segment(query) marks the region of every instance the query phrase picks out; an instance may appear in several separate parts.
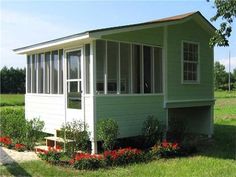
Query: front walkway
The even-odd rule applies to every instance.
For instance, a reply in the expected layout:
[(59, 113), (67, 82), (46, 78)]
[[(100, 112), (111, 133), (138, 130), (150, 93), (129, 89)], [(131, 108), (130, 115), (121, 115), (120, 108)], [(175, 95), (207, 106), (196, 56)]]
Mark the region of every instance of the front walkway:
[(18, 163), (26, 161), (39, 160), (39, 159), (36, 154), (36, 153), (31, 151), (19, 152), (15, 150), (8, 149), (4, 147), (0, 147), (0, 165), (2, 165), (14, 163)]

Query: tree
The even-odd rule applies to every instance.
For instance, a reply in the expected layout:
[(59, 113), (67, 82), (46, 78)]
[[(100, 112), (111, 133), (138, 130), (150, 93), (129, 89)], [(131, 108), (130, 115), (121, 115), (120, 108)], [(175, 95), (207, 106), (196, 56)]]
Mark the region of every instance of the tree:
[[(214, 8), (216, 8), (216, 15), (211, 18), (211, 21), (215, 21), (221, 17), (223, 21), (220, 25), (220, 28), (215, 31), (215, 35), (210, 39), (210, 45), (213, 46), (217, 45), (218, 46), (229, 46), (229, 38), (231, 35), (232, 29), (231, 25), (232, 26), (233, 21), (236, 16), (236, 0), (215, 0), (214, 3)], [(208, 0), (207, 0), (208, 2), (210, 1)]]
[(221, 62), (216, 61), (214, 67), (214, 76), (215, 82), (214, 80), (215, 85), (215, 89), (219, 89), (220, 88), (225, 84), (227, 84), (228, 79), (228, 75), (226, 71), (225, 70), (225, 66), (221, 64), (219, 63)]
[(21, 69), (17, 68), (15, 69), (12, 67), (8, 69), (7, 67), (3, 67), (0, 71), (1, 87), (1, 93), (25, 93), (25, 69)]

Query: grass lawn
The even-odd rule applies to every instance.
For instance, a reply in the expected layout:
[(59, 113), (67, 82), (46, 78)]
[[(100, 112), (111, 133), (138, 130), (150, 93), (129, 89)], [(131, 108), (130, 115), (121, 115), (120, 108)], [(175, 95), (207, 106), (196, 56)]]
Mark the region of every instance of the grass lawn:
[(209, 143), (204, 145), (204, 144), (199, 147), (199, 153), (191, 157), (157, 160), (144, 164), (145, 163), (132, 165), (125, 167), (118, 167), (110, 169), (102, 169), (95, 171), (80, 171), (61, 167), (53, 166), (41, 160), (17, 164), (2, 166), (0, 166), (0, 174), (7, 176), (13, 175), (32, 176), (107, 176), (157, 176), (168, 176), (187, 177), (191, 176), (198, 177), (236, 177), (236, 96), (232, 98), (228, 98), (229, 93), (216, 93), (217, 100), (215, 106), (215, 132), (213, 140)]
[(24, 94), (0, 94), (0, 106), (23, 106), (24, 104)]

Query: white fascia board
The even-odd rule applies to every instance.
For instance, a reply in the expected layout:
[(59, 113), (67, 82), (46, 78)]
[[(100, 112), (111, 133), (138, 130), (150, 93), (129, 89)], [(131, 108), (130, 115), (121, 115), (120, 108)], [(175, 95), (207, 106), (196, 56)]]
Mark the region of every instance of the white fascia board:
[(17, 54), (25, 54), (32, 51), (41, 49), (51, 47), (60, 45), (68, 43), (77, 41), (85, 39), (88, 39), (89, 38), (89, 34), (85, 34), (85, 35), (80, 36), (68, 39), (52, 42), (48, 42), (50, 43), (45, 42), (45, 44), (39, 45), (41, 44), (34, 46), (30, 47), (30, 46), (25, 48), (24, 50), (24, 48), (20, 49), (16, 49), (13, 51)]

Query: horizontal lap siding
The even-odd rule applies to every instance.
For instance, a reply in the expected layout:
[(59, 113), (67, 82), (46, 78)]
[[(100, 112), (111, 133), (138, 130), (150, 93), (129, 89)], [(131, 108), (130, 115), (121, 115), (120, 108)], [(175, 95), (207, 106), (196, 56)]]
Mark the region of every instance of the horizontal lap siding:
[(44, 131), (48, 133), (55, 133), (55, 129), (59, 129), (64, 122), (65, 120), (65, 113), (64, 96), (61, 95), (57, 96), (50, 96), (30, 95), (26, 95), (25, 98), (25, 109), (26, 113), (25, 114), (27, 119), (38, 118), (39, 118), (45, 122), (45, 127)]
[(154, 95), (150, 96), (97, 96), (96, 101), (97, 121), (102, 119), (111, 118), (117, 121), (119, 126), (120, 137), (127, 137), (140, 135), (142, 129), (143, 123), (149, 115), (153, 115), (157, 118), (164, 124), (165, 122), (165, 111), (163, 108), (163, 96), (158, 95)]
[(127, 32), (117, 33), (109, 35), (106, 35), (102, 36), (102, 39), (111, 40), (121, 41), (125, 42), (140, 43), (152, 45), (158, 45), (162, 46), (163, 44), (163, 27), (158, 27), (160, 28), (155, 27), (157, 28), (152, 28), (139, 30)]
[[(212, 99), (213, 97), (213, 49), (209, 47), (209, 43), (210, 35), (195, 22), (192, 20), (185, 23), (168, 27), (168, 62), (167, 69), (168, 77), (167, 75), (168, 83), (168, 100), (182, 100), (203, 99)], [(181, 84), (181, 74), (182, 70), (181, 69), (182, 62), (181, 55), (181, 44), (182, 40), (197, 42), (199, 42), (200, 46), (200, 84)]]

